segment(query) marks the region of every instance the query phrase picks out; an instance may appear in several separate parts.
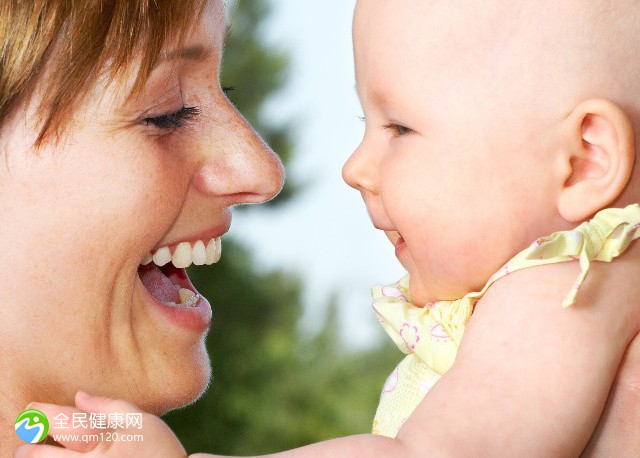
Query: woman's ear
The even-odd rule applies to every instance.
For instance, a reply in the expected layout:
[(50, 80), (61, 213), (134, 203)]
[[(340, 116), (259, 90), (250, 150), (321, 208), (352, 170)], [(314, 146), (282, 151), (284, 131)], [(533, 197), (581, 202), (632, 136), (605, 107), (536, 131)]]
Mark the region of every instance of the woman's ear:
[(618, 106), (606, 100), (588, 100), (578, 105), (564, 121), (566, 129), (565, 147), (562, 153), (563, 168), (566, 172), (565, 180), (558, 199), (558, 211), (565, 221), (576, 222), (583, 221), (618, 198), (625, 188), (630, 178), (635, 158), (634, 132), (630, 120)]

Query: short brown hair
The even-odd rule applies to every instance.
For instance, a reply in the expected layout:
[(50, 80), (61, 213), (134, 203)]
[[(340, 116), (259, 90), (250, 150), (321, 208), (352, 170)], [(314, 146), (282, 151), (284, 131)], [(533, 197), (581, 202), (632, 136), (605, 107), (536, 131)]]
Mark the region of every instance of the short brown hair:
[[(110, 79), (127, 67), (136, 55), (141, 62), (133, 92), (139, 91), (153, 68), (167, 39), (176, 36), (180, 41), (205, 8), (206, 0), (0, 0), (0, 128), (4, 124), (12, 110), (19, 104), (27, 101), (36, 81), (41, 84), (43, 97), (40, 107), (40, 132), (36, 144), (40, 143), (51, 133), (58, 134), (92, 86), (96, 83), (101, 71), (108, 66)], [(47, 65), (47, 78), (44, 82), (39, 77)]]

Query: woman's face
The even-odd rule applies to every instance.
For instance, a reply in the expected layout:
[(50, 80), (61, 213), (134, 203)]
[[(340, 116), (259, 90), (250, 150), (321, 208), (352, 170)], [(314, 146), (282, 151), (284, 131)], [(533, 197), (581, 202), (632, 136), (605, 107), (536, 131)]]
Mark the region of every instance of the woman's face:
[(276, 196), (283, 183), (282, 164), (226, 99), (218, 79), (225, 27), (223, 9), (217, 0), (209, 5), (200, 22), (178, 51), (170, 42), (163, 59), (153, 72), (139, 97), (127, 100), (127, 91), (117, 84), (95, 88), (77, 112), (61, 141), (36, 151), (29, 149), (38, 132), (30, 124), (34, 110), (26, 107), (2, 133), (3, 156), (0, 171), (0, 249), (4, 257), (0, 286), (0, 366), (7, 378), (3, 395), (15, 396), (18, 389), (27, 400), (70, 402), (77, 389), (129, 399), (157, 414), (195, 399), (207, 385), (211, 370), (203, 341), (212, 315), (208, 302), (196, 296), (196, 304), (172, 306), (168, 302), (180, 303), (176, 286), (195, 291), (179, 268), (140, 266), (149, 254), (167, 246), (172, 254), (180, 242), (208, 241), (227, 232), (231, 221), (230, 207), (237, 204), (262, 202)]

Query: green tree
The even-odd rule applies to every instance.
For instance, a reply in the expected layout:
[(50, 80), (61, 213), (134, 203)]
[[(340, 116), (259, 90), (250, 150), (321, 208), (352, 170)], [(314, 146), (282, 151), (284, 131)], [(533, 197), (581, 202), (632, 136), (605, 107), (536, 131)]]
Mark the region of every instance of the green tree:
[[(214, 320), (207, 344), (213, 367), (213, 383), (205, 395), (192, 406), (170, 413), (165, 418), (190, 453), (197, 451), (239, 455), (262, 454), (288, 449), (329, 438), (369, 431), (382, 383), (401, 355), (389, 345), (360, 352), (348, 352), (338, 339), (337, 302), (331, 301), (322, 331), (313, 336), (304, 335), (297, 326), (302, 313), (301, 282), (296, 276), (280, 271), (262, 272), (257, 270), (246, 247), (226, 239), (222, 261), (215, 266), (194, 268), (189, 274), (193, 282), (211, 302), (214, 309)], [(287, 163), (292, 151), (288, 126), (273, 126), (262, 119), (261, 108), (266, 98), (284, 84), (288, 59), (285, 54), (266, 48), (260, 40), (260, 27), (270, 11), (268, 0), (236, 0), (231, 19), (232, 27), (226, 50), (222, 74), (223, 84), (237, 86), (230, 99)]]

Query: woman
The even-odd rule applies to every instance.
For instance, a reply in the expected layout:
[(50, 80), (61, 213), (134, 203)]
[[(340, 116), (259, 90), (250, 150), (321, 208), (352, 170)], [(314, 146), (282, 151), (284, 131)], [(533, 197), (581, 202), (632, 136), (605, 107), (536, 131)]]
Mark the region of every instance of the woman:
[(20, 442), (12, 427), (17, 414), (32, 400), (71, 404), (78, 388), (128, 399), (157, 414), (194, 401), (208, 385), (210, 368), (203, 340), (211, 319), (211, 308), (190, 283), (182, 267), (192, 263), (213, 262), (219, 255), (219, 239), (230, 227), (232, 205), (263, 202), (275, 196), (283, 186), (283, 165), (227, 100), (218, 80), (225, 28), (223, 6), (221, 0), (100, 0), (96, 1), (12, 0), (0, 5), (0, 237), (0, 250), (5, 258), (0, 277), (0, 367), (4, 376), (0, 392), (0, 457), (10, 456)]

